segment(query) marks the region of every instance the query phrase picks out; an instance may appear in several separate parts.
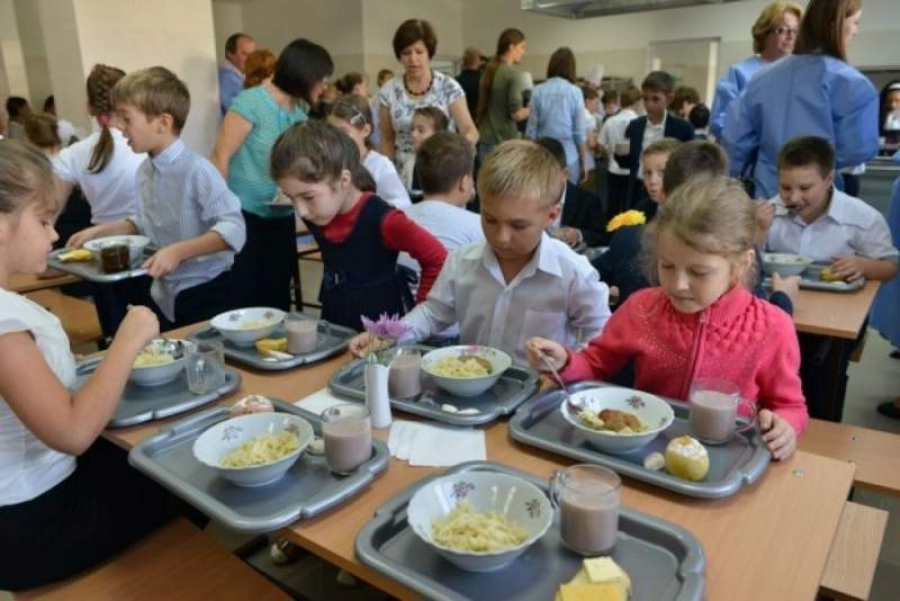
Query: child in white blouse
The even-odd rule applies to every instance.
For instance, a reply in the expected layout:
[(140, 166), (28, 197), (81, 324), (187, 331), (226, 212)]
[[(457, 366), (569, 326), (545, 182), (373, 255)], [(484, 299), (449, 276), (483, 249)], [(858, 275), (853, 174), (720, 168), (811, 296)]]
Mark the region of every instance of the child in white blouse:
[(392, 161), (372, 148), (371, 138), (374, 128), (368, 102), (362, 95), (350, 94), (343, 96), (331, 106), (328, 122), (344, 132), (354, 141), (359, 149), (361, 162), (375, 181), (377, 195), (395, 207), (401, 209), (411, 206), (410, 196), (399, 175)]
[[(460, 341), (464, 344), (482, 344), (497, 348), (521, 360), (525, 357), (525, 341), (538, 334), (576, 346), (598, 335), (609, 318), (608, 290), (586, 258), (575, 253), (565, 244), (546, 235), (543, 231), (554, 222), (560, 211), (561, 183), (558, 164), (550, 152), (530, 140), (507, 141), (489, 154), (479, 174), (478, 188), (482, 203), (482, 227), (486, 240), (463, 246), (449, 255), (428, 298), (402, 319), (412, 327), (412, 339), (423, 340), (458, 322), (460, 327)], [(360, 356), (368, 347), (368, 334), (361, 334), (350, 341), (350, 351)]]
[(52, 224), (57, 207), (52, 167), (39, 151), (16, 141), (1, 141), (0, 146), (0, 548), (9, 550), (0, 564), (0, 590), (22, 591), (68, 577), (109, 557), (176, 515), (179, 505), (165, 491), (129, 467), (125, 453), (98, 438), (119, 402), (134, 360), (146, 343), (158, 334), (158, 322), (152, 311), (140, 306), (129, 310), (98, 369), (76, 391), (76, 363), (59, 320), (40, 306), (7, 290), (12, 274), (38, 274), (46, 268), (46, 258), (57, 235)]

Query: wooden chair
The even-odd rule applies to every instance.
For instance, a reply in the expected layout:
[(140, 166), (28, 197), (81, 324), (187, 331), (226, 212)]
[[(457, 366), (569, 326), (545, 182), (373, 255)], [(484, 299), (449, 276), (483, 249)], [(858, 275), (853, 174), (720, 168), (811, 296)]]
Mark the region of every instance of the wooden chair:
[(165, 599), (207, 601), (288, 600), (289, 596), (215, 542), (211, 537), (184, 520), (179, 520), (159, 530), (107, 562), (69, 580), (24, 593), (15, 594), (16, 600), (66, 601), (72, 599), (88, 599), (92, 601), (118, 601), (124, 599), (135, 601)]
[(34, 302), (44, 307), (59, 318), (72, 345), (76, 345), (101, 340), (103, 336), (96, 309), (93, 303), (82, 299), (66, 295), (56, 289), (45, 289), (27, 293), (25, 296)]

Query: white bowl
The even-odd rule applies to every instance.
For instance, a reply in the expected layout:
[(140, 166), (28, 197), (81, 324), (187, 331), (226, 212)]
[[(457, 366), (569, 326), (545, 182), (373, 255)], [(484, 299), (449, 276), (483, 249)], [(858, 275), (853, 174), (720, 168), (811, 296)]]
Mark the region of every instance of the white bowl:
[[(141, 367), (133, 366), (129, 375), (129, 380), (135, 384), (141, 386), (156, 386), (165, 384), (175, 379), (180, 375), (184, 368), (184, 364), (188, 353), (194, 346), (193, 342), (186, 340), (180, 340), (183, 346), (183, 353), (181, 357), (169, 363), (162, 365)], [(159, 346), (164, 345), (166, 341), (157, 339), (150, 342), (147, 346)], [(172, 339), (173, 342), (177, 340)]]
[[(460, 474), (438, 478), (422, 486), (413, 496), (407, 508), (407, 520), (415, 533), (442, 556), (461, 569), (473, 572), (486, 572), (500, 569), (510, 564), (531, 545), (545, 534), (553, 521), (553, 509), (545, 493), (533, 484), (515, 476), (499, 473), (475, 472)], [(528, 533), (527, 538), (519, 545), (503, 551), (485, 552), (467, 552), (445, 547), (433, 540), (432, 527), (434, 518), (442, 518), (452, 511), (461, 499), (466, 499), (474, 509), (480, 512), (494, 511), (503, 516), (510, 522), (522, 526)]]
[(140, 235), (117, 235), (98, 238), (85, 242), (83, 246), (93, 254), (95, 258), (99, 258), (100, 250), (107, 245), (118, 244), (125, 244), (129, 247), (130, 265), (131, 269), (135, 269), (141, 266), (144, 250), (149, 245), (150, 241), (148, 237)]
[(763, 253), (763, 265), (766, 272), (771, 273), (776, 272), (783, 277), (785, 277), (802, 274), (812, 263), (812, 259), (793, 254), (785, 253)]
[[(450, 394), (462, 397), (470, 397), (479, 395), (492, 387), (512, 364), (512, 359), (504, 352), (490, 347), (475, 345), (460, 345), (436, 349), (425, 354), (422, 359), (421, 367), (438, 385)], [(458, 357), (463, 355), (472, 355), (483, 358), (491, 363), (492, 369), (491, 374), (487, 376), (471, 377), (453, 377), (434, 374), (431, 369), (434, 364), (447, 357)]]
[[(228, 341), (237, 346), (251, 346), (258, 340), (265, 338), (275, 330), (284, 320), (286, 316), (285, 312), (275, 308), (259, 307), (253, 307), (234, 310), (219, 314), (211, 320), (211, 326), (221, 333)], [(265, 324), (258, 327), (242, 327), (242, 324), (259, 321)]]
[[(306, 420), (294, 415), (283, 413), (255, 413), (225, 420), (209, 428), (198, 437), (193, 446), (193, 454), (198, 461), (216, 470), (220, 476), (238, 486), (253, 487), (269, 484), (279, 479), (291, 468), (314, 437), (313, 427)], [(256, 466), (235, 468), (221, 466), (224, 457), (245, 443), (257, 437), (267, 434), (276, 434), (283, 431), (291, 432), (299, 438), (299, 446), (297, 450), (277, 460)]]
[(613, 432), (596, 430), (584, 425), (570, 408), (565, 399), (561, 403), (560, 410), (564, 418), (584, 435), (588, 442), (599, 451), (610, 453), (627, 453), (638, 449), (648, 444), (661, 432), (668, 428), (674, 420), (674, 413), (670, 405), (657, 396), (628, 388), (608, 387), (601, 387), (582, 390), (571, 395), (574, 401), (587, 410), (598, 413), (604, 409), (612, 409), (629, 412), (638, 416), (649, 428), (646, 432), (638, 433), (618, 434)]

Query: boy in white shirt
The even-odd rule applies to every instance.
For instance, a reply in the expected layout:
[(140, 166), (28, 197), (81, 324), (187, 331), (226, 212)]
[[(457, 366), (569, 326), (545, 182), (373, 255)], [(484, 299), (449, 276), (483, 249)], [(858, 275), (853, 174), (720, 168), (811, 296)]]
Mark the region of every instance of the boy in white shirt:
[[(824, 138), (809, 136), (792, 139), (783, 146), (778, 159), (780, 195), (759, 209), (760, 219), (766, 232), (766, 249), (772, 251), (798, 254), (829, 265), (823, 276), (837, 280), (853, 279), (861, 276), (876, 280), (890, 280), (897, 272), (898, 250), (894, 245), (885, 219), (878, 211), (863, 201), (838, 190), (833, 186), (835, 154), (829, 142)], [(856, 342), (835, 350), (835, 346), (829, 338), (803, 333), (799, 334), (801, 354), (801, 379), (810, 417), (841, 422), (847, 382), (847, 368), (850, 357), (866, 329), (865, 323)], [(833, 365), (836, 360), (839, 366), (836, 375)]]
[[(519, 360), (525, 360), (524, 344), (529, 338), (542, 333), (557, 341), (577, 345), (599, 334), (609, 317), (608, 289), (586, 259), (543, 232), (555, 221), (560, 209), (561, 184), (558, 164), (550, 152), (531, 141), (517, 140), (506, 142), (490, 153), (480, 171), (478, 186), (482, 209), (481, 220), (486, 241), (467, 245), (451, 253), (427, 299), (403, 319), (412, 328), (411, 339), (423, 340), (459, 322), (461, 342), (487, 345), (503, 350)], [(369, 341), (367, 333), (351, 340), (350, 351), (360, 356), (365, 352)]]
[[(629, 123), (639, 115), (632, 109), (641, 98), (641, 93), (637, 88), (631, 87), (621, 92), (620, 99), (621, 109), (605, 121), (602, 127), (597, 141), (600, 151), (607, 154), (609, 158), (607, 177), (608, 200), (606, 219), (608, 220), (627, 209), (627, 202), (629, 186), (629, 169), (627, 159), (628, 150), (627, 143), (624, 133)], [(621, 152), (617, 151), (617, 146), (621, 144)]]
[(821, 263), (828, 263), (830, 274), (834, 279), (845, 280), (861, 276), (876, 280), (890, 280), (897, 272), (898, 250), (894, 246), (885, 218), (874, 208), (862, 200), (848, 195), (834, 187), (834, 151), (827, 139), (810, 136), (796, 138), (785, 144), (779, 156), (780, 195), (772, 199), (772, 207), (765, 210), (765, 222), (770, 222), (765, 245), (768, 251), (799, 254)]
[[(474, 181), (473, 176), (474, 152), (470, 144), (461, 135), (451, 132), (438, 132), (423, 143), (416, 152), (416, 166), (421, 180), (424, 200), (403, 210), (412, 220), (438, 238), (449, 253), (470, 243), (484, 241), (479, 214), (464, 209), (474, 195)], [(398, 263), (419, 273), (419, 264), (406, 253), (400, 253)]]

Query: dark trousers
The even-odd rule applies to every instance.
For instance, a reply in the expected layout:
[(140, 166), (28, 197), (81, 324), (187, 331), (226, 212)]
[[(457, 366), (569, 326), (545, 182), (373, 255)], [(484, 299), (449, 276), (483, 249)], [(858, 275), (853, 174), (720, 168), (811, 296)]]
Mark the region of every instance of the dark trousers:
[(862, 340), (868, 324), (867, 319), (856, 340), (845, 340), (808, 334), (799, 334), (801, 357), (800, 373), (803, 392), (805, 396), (810, 417), (835, 422), (841, 422), (848, 380), (847, 372), (850, 357)]
[(296, 222), (294, 216), (271, 218), (263, 218), (244, 210), (243, 215), (246, 223), (247, 237), (245, 245), (241, 252), (236, 255), (233, 267), (235, 300), (238, 306), (250, 307), (255, 306), (273, 307), (286, 311), (290, 309), (291, 282), (295, 269), (297, 259), (296, 246)]
[(92, 284), (92, 294), (103, 334), (107, 338), (112, 338), (115, 334), (128, 309), (129, 305), (153, 306), (149, 291), (153, 281), (148, 275), (109, 283), (98, 283)]
[(608, 191), (607, 210), (606, 216), (607, 221), (618, 214), (627, 210), (630, 208), (629, 199), (629, 175), (618, 175), (611, 172), (607, 172), (607, 187)]
[(207, 519), (182, 503), (161, 487), (129, 466), (125, 451), (102, 439), (98, 439), (77, 461), (78, 467), (67, 479), (37, 498), (15, 505), (0, 507), (0, 590), (23, 591), (71, 577), (109, 558), (182, 513), (188, 513), (194, 522), (204, 526)]
[(241, 307), (235, 303), (233, 276), (231, 271), (225, 271), (211, 281), (180, 291), (176, 297), (174, 311), (174, 322), (167, 319), (155, 303), (151, 305), (160, 320), (160, 328), (162, 332), (208, 320), (221, 313)]

